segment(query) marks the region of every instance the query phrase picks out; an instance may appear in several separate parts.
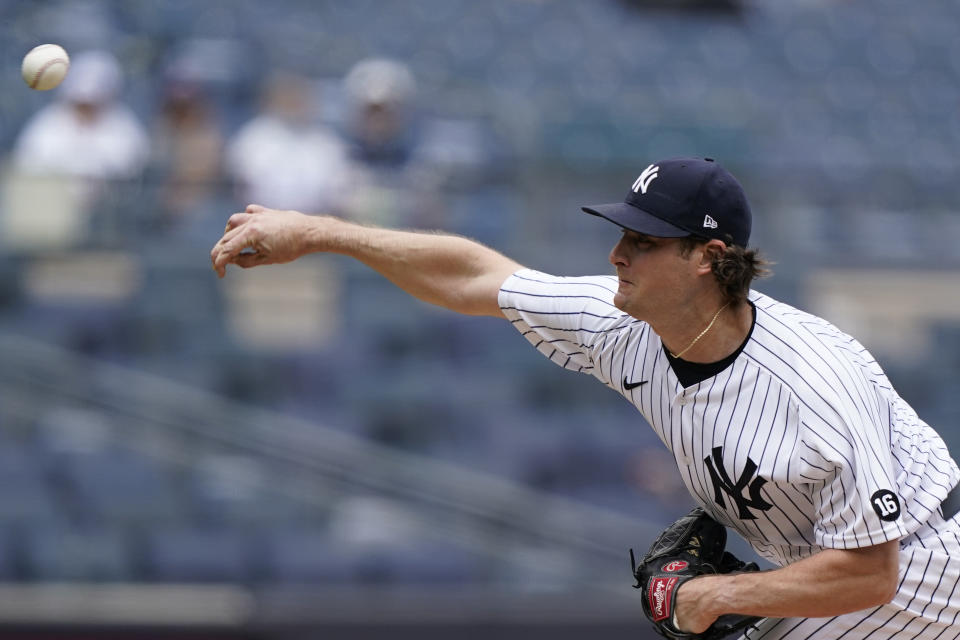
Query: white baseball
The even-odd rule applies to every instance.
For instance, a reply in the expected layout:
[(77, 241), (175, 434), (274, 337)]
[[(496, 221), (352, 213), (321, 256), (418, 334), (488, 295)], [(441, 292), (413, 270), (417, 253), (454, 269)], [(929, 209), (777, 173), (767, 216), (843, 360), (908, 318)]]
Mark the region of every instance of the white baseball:
[(25, 56), (22, 63), (22, 76), (27, 85), (32, 89), (44, 91), (52, 89), (59, 85), (66, 75), (70, 64), (68, 53), (61, 46), (54, 44), (42, 44), (30, 50)]

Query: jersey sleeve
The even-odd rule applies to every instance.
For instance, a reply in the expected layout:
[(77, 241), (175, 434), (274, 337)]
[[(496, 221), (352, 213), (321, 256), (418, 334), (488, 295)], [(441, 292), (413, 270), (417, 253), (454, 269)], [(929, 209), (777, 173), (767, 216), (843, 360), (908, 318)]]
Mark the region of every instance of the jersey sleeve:
[(570, 370), (586, 373), (599, 377), (594, 363), (594, 351), (606, 333), (636, 321), (614, 306), (612, 300), (617, 287), (616, 278), (612, 276), (558, 277), (524, 268), (510, 276), (502, 285), (499, 294), (499, 304), (505, 316), (522, 335), (543, 354), (556, 364)]
[(829, 416), (821, 407), (808, 407), (801, 411), (804, 425), (803, 450), (800, 457), (806, 468), (806, 477), (817, 476), (819, 481), (811, 484), (811, 497), (817, 518), (814, 524), (815, 542), (823, 548), (850, 549), (879, 544), (906, 536), (919, 526), (904, 507), (904, 498), (899, 490), (888, 435), (888, 425), (854, 414)]

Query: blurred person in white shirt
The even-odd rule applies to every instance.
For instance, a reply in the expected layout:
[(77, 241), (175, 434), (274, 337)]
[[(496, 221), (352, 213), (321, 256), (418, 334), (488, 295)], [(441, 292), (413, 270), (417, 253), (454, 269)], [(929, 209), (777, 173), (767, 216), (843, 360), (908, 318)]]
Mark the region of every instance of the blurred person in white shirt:
[(342, 193), (347, 170), (346, 147), (337, 133), (319, 122), (316, 116), (317, 106), (311, 80), (288, 73), (278, 73), (269, 79), (264, 91), (262, 112), (241, 127), (229, 142), (226, 153), (226, 167), (231, 177), (237, 182), (239, 200), (277, 202), (278, 206), (317, 213), (339, 209), (338, 197)]
[(87, 51), (74, 56), (70, 71), (58, 93), (57, 99), (37, 112), (26, 124), (15, 144), (13, 159), (14, 168), (21, 172), (33, 174), (59, 175), (102, 180), (135, 178), (143, 171), (149, 155), (149, 143), (146, 131), (131, 109), (119, 100), (122, 78), (120, 66), (115, 57), (106, 51)]

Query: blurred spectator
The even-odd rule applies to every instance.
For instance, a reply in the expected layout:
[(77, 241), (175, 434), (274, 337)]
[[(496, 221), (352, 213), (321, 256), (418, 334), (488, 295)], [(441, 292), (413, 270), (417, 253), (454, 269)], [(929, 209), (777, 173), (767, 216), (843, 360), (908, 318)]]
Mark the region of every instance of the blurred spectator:
[(131, 110), (118, 100), (122, 81), (120, 65), (112, 55), (104, 51), (87, 51), (74, 56), (70, 71), (59, 92), (58, 100), (45, 107), (29, 120), (16, 143), (13, 158), (16, 168), (23, 172), (66, 175), (92, 179), (134, 178), (144, 167), (148, 156), (149, 146), (146, 131)]
[(412, 103), (416, 88), (414, 78), (406, 65), (390, 59), (373, 58), (360, 61), (347, 72), (344, 83), (350, 110), (348, 124), (348, 134), (352, 145), (351, 152), (353, 157), (366, 165), (378, 167), (402, 167), (410, 160), (415, 142), (412, 126), (413, 110)]
[(153, 224), (163, 230), (179, 228), (202, 216), (205, 211), (217, 208), (212, 201), (218, 195), (223, 182), (222, 158), (224, 150), (224, 141), (219, 115), (200, 82), (174, 77), (169, 78), (164, 90), (159, 113), (153, 128), (153, 152), (151, 164), (152, 178), (160, 190), (157, 203), (158, 215)]
[(229, 143), (225, 159), (229, 173), (238, 183), (240, 199), (244, 204), (254, 202), (277, 208), (288, 208), (317, 213), (338, 209), (337, 199), (342, 192), (347, 168), (343, 142), (336, 133), (316, 121), (316, 105), (312, 91), (313, 85), (309, 79), (281, 72), (270, 78), (264, 90), (261, 113), (243, 126)]
[(419, 129), (413, 103), (416, 90), (414, 78), (407, 66), (397, 61), (381, 58), (369, 58), (356, 63), (343, 78), (346, 110), (344, 125), (349, 147), (351, 166), (348, 199), (344, 203), (345, 215), (361, 222), (394, 225), (407, 225), (443, 228), (442, 212), (446, 209), (438, 200), (434, 181), (415, 169)]
[(344, 77), (345, 108), (344, 129), (350, 146), (351, 178), (348, 201), (344, 202), (345, 215), (359, 221), (383, 224), (451, 229), (451, 204), (447, 198), (451, 191), (469, 189), (484, 181), (476, 179), (489, 170), (489, 156), (485, 147), (488, 142), (478, 123), (427, 117), (417, 102), (417, 86), (413, 75), (405, 63), (385, 58), (369, 58), (357, 62)]
[(131, 109), (120, 100), (122, 74), (118, 61), (107, 51), (92, 50), (75, 55), (69, 72), (61, 88), (55, 90), (56, 99), (28, 120), (15, 143), (9, 172), (5, 177), (5, 201), (2, 230), (5, 244), (26, 249), (64, 247), (87, 243), (116, 243), (129, 228), (129, 207), (120, 204), (133, 193), (121, 185), (140, 177), (149, 156), (149, 141), (146, 131)]

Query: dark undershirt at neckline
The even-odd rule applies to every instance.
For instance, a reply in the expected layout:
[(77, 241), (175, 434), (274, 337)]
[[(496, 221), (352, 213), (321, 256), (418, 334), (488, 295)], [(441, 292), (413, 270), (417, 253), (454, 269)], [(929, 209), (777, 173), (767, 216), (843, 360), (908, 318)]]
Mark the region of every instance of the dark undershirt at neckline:
[(751, 307), (752, 315), (752, 322), (748, 334), (737, 350), (722, 360), (711, 363), (696, 363), (673, 357), (665, 347), (663, 348), (672, 369), (683, 387), (689, 387), (718, 374), (732, 364), (742, 351), (749, 340), (756, 322), (756, 309), (752, 301), (747, 301)]

